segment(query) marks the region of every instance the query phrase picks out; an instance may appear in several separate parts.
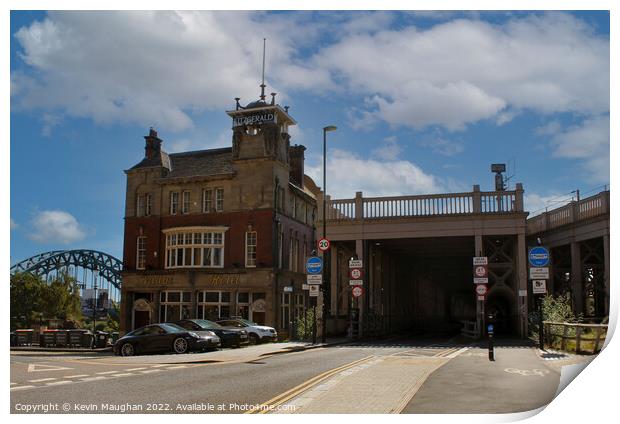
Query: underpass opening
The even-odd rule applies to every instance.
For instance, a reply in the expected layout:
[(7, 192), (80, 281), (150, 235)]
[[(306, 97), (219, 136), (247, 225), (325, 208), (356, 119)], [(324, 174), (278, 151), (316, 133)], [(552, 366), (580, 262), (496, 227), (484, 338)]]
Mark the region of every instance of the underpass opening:
[(373, 328), (372, 321), (381, 316), (381, 329), (383, 333), (405, 333), (428, 336), (452, 336), (460, 333), (464, 321), (476, 322), (476, 298), (473, 281), (472, 259), (475, 249), (474, 237), (437, 237), (429, 238), (378, 240), (370, 242), (370, 258), (369, 269), (372, 274), (368, 294), (368, 312), (369, 328), (365, 335), (370, 336), (379, 332)]

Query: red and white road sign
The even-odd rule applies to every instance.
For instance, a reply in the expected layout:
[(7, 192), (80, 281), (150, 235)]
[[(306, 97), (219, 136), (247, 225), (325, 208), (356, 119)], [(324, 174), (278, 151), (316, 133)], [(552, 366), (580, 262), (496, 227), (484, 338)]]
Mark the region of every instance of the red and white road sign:
[(487, 277), (487, 266), (485, 265), (476, 265), (478, 266), (474, 266), (474, 273), (475, 277), (482, 278)]
[(361, 286), (354, 286), (352, 289), (352, 293), (353, 297), (359, 297), (363, 295), (363, 287)]
[(475, 287), (476, 293), (480, 296), (484, 296), (487, 292), (487, 286), (483, 284), (476, 285), (476, 289)]
[(328, 239), (325, 238), (321, 238), (317, 243), (318, 249), (323, 252), (327, 251), (330, 247), (330, 243)]
[(361, 280), (363, 275), (363, 273), (362, 269), (358, 268), (351, 268), (350, 271), (350, 278), (353, 280)]

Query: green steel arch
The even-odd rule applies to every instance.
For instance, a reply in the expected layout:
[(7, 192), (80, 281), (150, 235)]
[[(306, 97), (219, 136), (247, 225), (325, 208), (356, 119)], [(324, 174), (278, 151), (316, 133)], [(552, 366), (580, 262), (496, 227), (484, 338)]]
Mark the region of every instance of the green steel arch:
[(12, 266), (10, 270), (12, 274), (19, 272), (27, 272), (39, 275), (46, 275), (54, 271), (59, 272), (64, 270), (68, 270), (70, 266), (84, 268), (97, 273), (120, 291), (122, 283), (121, 270), (122, 272), (122, 262), (113, 256), (103, 252), (92, 250), (79, 249), (79, 250), (50, 251), (39, 254), (24, 260)]

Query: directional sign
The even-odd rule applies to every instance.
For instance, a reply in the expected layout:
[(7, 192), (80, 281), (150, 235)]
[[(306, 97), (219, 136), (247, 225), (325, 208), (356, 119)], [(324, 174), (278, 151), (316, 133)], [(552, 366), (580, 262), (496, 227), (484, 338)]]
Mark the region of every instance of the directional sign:
[(323, 252), (327, 251), (330, 247), (330, 243), (328, 239), (325, 238), (321, 238), (317, 243), (318, 249)]
[(320, 274), (322, 270), (322, 259), (319, 257), (313, 256), (308, 258), (306, 264), (306, 268), (307, 274)]
[(549, 252), (547, 248), (541, 246), (531, 247), (529, 251), (528, 259), (530, 263), (533, 267), (546, 267), (549, 263)]
[(363, 272), (362, 269), (358, 268), (350, 268), (350, 270), (349, 274), (351, 279), (354, 280), (358, 280), (362, 279)]
[(319, 293), (319, 286), (317, 285), (310, 285), (309, 288), (309, 296), (312, 297), (318, 297)]
[(530, 279), (534, 280), (535, 279), (549, 279), (549, 268), (547, 267), (530, 267)]
[(358, 285), (363, 285), (363, 280), (349, 280), (349, 285), (353, 286)]
[(320, 274), (309, 274), (306, 276), (307, 280), (307, 284), (312, 285), (321, 285), (322, 283), (322, 275)]
[(474, 278), (474, 284), (488, 284), (488, 277), (484, 277), (482, 278)]
[(363, 268), (363, 261), (360, 259), (353, 259), (349, 260), (349, 268)]
[(494, 329), (494, 328), (493, 324), (489, 324), (487, 328), (487, 330), (489, 333), (493, 333)]
[(533, 290), (533, 294), (545, 294), (547, 293), (546, 284), (546, 280), (533, 280), (532, 283)]
[(288, 293), (293, 292), (293, 287), (291, 286), (285, 286), (283, 289), (284, 292)]
[(487, 292), (487, 286), (483, 284), (476, 285), (476, 289), (475, 287), (476, 293), (480, 296), (484, 296)]
[(41, 372), (52, 371), (67, 370), (72, 369), (74, 368), (52, 365), (48, 365), (36, 363), (30, 363), (28, 367), (27, 372)]
[(363, 292), (363, 287), (359, 286), (354, 286), (352, 289), (352, 293), (353, 297), (357, 297), (355, 298), (362, 296), (364, 291)]
[(485, 255), (484, 257), (480, 256), (482, 257), (473, 257), (473, 264), (474, 266), (481, 265), (488, 265), (488, 259)]
[(486, 277), (488, 276), (488, 272), (487, 267), (486, 265), (476, 265), (478, 266), (474, 266), (474, 273), (475, 277), (481, 278)]

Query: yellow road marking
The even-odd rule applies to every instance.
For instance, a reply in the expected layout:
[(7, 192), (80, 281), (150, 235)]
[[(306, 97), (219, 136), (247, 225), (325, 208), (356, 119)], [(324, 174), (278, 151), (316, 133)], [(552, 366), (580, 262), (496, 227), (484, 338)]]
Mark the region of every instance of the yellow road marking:
[(339, 372), (353, 367), (360, 364), (368, 361), (374, 358), (374, 356), (369, 356), (364, 358), (327, 371), (320, 374), (281, 394), (261, 404), (257, 407), (244, 413), (251, 414), (255, 413), (262, 414), (269, 412), (271, 408), (275, 407), (297, 396), (305, 391)]

